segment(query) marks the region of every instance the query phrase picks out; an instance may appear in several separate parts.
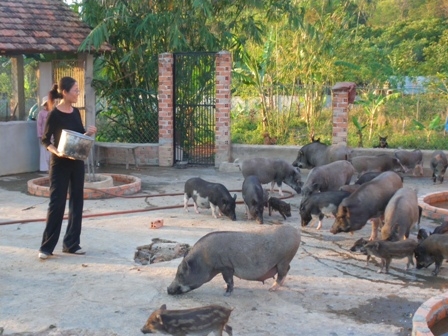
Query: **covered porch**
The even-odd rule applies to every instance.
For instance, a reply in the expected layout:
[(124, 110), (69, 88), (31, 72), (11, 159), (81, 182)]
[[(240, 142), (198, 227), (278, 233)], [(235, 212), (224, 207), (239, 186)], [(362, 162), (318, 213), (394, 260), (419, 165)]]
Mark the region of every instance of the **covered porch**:
[[(0, 3), (0, 20), (3, 26), (0, 32), (0, 56), (11, 58), (12, 68), (12, 90), (11, 105), (15, 106), (14, 117), (9, 121), (0, 121), (0, 176), (37, 171), (39, 167), (39, 147), (35, 121), (27, 120), (28, 114), (25, 104), (24, 69), (24, 55), (41, 55), (44, 61), (39, 62), (37, 76), (38, 80), (37, 99), (39, 107), (43, 97), (47, 95), (53, 84), (57, 82), (62, 76), (71, 76), (77, 80), (81, 91), (77, 106), (81, 111), (85, 125), (95, 125), (95, 92), (92, 86), (94, 55), (90, 53), (78, 52), (79, 47), (91, 31), (89, 27), (85, 25), (71, 8), (61, 0), (29, 0), (25, 1), (3, 0)], [(100, 51), (106, 51), (111, 50), (110, 46), (104, 45)]]

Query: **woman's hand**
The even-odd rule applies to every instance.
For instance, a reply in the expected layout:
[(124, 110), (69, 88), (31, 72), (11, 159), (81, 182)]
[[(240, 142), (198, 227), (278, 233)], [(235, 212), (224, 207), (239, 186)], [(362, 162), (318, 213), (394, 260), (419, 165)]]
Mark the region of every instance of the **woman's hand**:
[(94, 135), (97, 131), (97, 128), (94, 126), (88, 126), (87, 131), (85, 134), (85, 135), (90, 136)]
[(52, 144), (47, 147), (47, 149), (48, 151), (54, 154), (59, 157), (64, 157), (63, 153), (59, 152), (56, 147)]

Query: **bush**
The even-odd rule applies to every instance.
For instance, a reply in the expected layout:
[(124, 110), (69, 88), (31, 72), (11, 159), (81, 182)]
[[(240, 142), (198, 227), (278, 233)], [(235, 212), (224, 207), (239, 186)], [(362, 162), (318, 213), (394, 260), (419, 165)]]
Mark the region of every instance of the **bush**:
[[(397, 99), (386, 101), (376, 118), (372, 138), (368, 139), (368, 126), (362, 130), (363, 140), (363, 146), (367, 148), (378, 145), (378, 136), (386, 136), (390, 148), (419, 149), (448, 149), (448, 136), (445, 137), (443, 130), (446, 116), (448, 112), (448, 104), (447, 99), (444, 95), (421, 94), (417, 95), (404, 95)], [(286, 134), (270, 135), (278, 138), (277, 144), (284, 145), (304, 145), (310, 142), (310, 133), (314, 132), (315, 138), (320, 138), (321, 143), (332, 144), (332, 108), (324, 108), (314, 121), (314, 126), (310, 128), (299, 114), (294, 117), (289, 124), (289, 128)], [(258, 144), (264, 144), (264, 142), (257, 104), (235, 104), (231, 114), (231, 134), (233, 143)], [(365, 125), (369, 119), (360, 105), (352, 105), (348, 114), (348, 127), (347, 144), (352, 147), (357, 147), (359, 139), (352, 117), (356, 117), (360, 124)]]

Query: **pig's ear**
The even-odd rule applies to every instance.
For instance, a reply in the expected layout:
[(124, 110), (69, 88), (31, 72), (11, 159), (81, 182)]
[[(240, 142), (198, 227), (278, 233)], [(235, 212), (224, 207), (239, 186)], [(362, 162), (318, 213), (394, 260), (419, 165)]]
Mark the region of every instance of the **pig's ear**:
[(346, 214), (348, 213), (348, 208), (346, 206), (342, 206), (342, 211), (345, 215)]
[(190, 271), (191, 270), (195, 268), (195, 261), (192, 259), (191, 259), (186, 263), (187, 265), (187, 267)]
[(236, 200), (237, 196), (238, 195), (234, 194), (233, 199)]
[(164, 304), (159, 308), (161, 311), (165, 311), (167, 309), (166, 304)]

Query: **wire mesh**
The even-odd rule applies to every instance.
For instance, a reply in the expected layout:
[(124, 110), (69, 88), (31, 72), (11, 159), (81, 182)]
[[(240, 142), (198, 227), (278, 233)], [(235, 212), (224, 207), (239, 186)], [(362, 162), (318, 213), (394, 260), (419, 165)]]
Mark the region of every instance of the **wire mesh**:
[(174, 162), (184, 161), (190, 164), (203, 165), (213, 165), (215, 157), (215, 59), (216, 53), (176, 53), (174, 57), (174, 144), (175, 152)]

